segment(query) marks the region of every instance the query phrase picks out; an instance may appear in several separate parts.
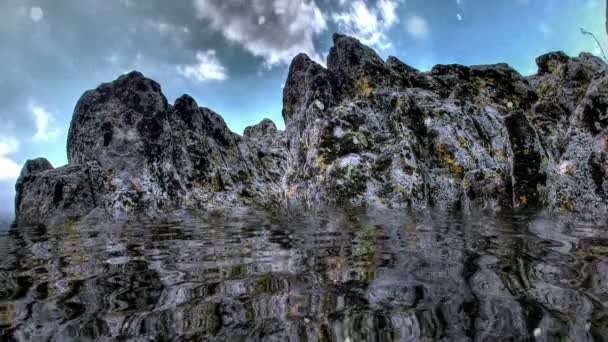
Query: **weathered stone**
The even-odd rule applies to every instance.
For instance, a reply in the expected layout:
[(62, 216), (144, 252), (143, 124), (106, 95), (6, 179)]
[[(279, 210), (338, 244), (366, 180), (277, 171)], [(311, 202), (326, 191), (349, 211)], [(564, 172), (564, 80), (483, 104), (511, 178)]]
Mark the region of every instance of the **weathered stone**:
[(47, 170), (53, 169), (52, 165), (47, 159), (43, 158), (39, 158), (31, 160), (27, 160), (23, 167), (16, 185), (18, 185), (23, 182), (26, 178)]
[(256, 147), (258, 159), (264, 169), (277, 185), (282, 184), (283, 178), (287, 169), (287, 144), (284, 131), (277, 130), (276, 125), (270, 119), (263, 119), (259, 124), (245, 128), (244, 136), (250, 139), (252, 144)]
[(83, 217), (93, 210), (117, 217), (143, 213), (150, 216), (178, 209), (198, 209), (249, 206), (278, 209), (293, 205), (316, 209), (328, 206), (355, 207), (428, 207), (497, 210), (532, 206), (560, 212), (594, 215), (608, 211), (608, 75), (605, 62), (587, 53), (574, 58), (559, 52), (538, 57), (538, 73), (525, 78), (506, 64), (470, 66), (440, 65), (422, 73), (391, 56), (386, 62), (357, 39), (335, 34), (326, 69), (303, 54), (294, 57), (283, 92), (283, 116), (287, 130), (281, 131), (268, 119), (246, 129), (243, 137), (230, 131), (220, 115), (199, 105), (186, 94), (169, 106), (158, 84), (135, 71), (85, 93), (76, 106), (68, 138), (69, 166), (55, 169), (42, 160), (28, 162), (17, 184), (17, 224), (49, 223), (56, 217)]
[(494, 211), (503, 208), (507, 208), (511, 206), (513, 202), (513, 198), (510, 189), (511, 185), (498, 170), (486, 169), (480, 169), (468, 172), (464, 177), (462, 185), (465, 196), (463, 205), (466, 210), (484, 209)]
[[(86, 215), (101, 203), (101, 196), (106, 190), (101, 182), (102, 177), (99, 169), (91, 166), (72, 165), (55, 169), (51, 168), (39, 169), (32, 172), (23, 172), (17, 183), (16, 210), (16, 222), (21, 225), (47, 224), (55, 222), (63, 222), (69, 219), (79, 219)], [(26, 163), (24, 171), (28, 168), (32, 169), (32, 161)]]
[(263, 119), (261, 122), (254, 126), (250, 126), (245, 128), (244, 132), (244, 136), (253, 139), (263, 139), (266, 137), (274, 135), (277, 131), (276, 125), (269, 119)]
[(514, 196), (516, 203), (521, 206), (533, 206), (537, 207), (541, 204), (542, 192), (541, 187), (545, 186), (547, 177), (543, 163), (546, 157), (535, 131), (530, 124), (522, 111), (519, 110), (505, 117), (505, 122), (509, 136), (513, 157), (512, 174), (514, 190)]

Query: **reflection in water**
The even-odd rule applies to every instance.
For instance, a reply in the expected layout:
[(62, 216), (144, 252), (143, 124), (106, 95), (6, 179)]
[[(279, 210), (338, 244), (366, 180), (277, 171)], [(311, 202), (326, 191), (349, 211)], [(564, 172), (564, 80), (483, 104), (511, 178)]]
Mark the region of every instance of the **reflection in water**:
[(530, 215), (512, 215), (500, 217), (462, 217), (446, 214), (369, 213), (365, 215), (329, 214), (315, 216), (275, 217), (246, 212), (191, 217), (153, 222), (108, 223), (84, 226), (72, 225), (52, 228), (36, 227), (0, 232), (0, 333), (10, 340), (105, 340), (122, 339), (153, 340), (388, 341), (444, 340), (449, 341), (539, 340), (608, 340), (608, 231), (603, 227), (562, 222)]

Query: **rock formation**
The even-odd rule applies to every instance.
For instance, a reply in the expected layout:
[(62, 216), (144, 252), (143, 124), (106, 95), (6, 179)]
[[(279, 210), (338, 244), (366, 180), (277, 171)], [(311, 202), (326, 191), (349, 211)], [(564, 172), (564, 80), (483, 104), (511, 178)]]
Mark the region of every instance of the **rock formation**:
[(55, 170), (44, 158), (27, 162), (16, 185), (16, 224), (46, 224), (59, 219), (78, 219), (94, 213), (117, 218), (140, 212), (149, 216), (177, 209), (206, 209), (212, 207), (251, 206), (278, 209), (300, 206), (312, 209), (328, 206), (353, 207), (363, 206), (499, 210), (505, 208), (545, 208), (555, 212), (594, 215), (608, 210), (608, 73), (603, 61), (587, 53), (573, 59), (562, 53), (551, 53), (537, 58), (538, 74), (526, 78), (505, 64), (475, 66), (437, 65), (429, 72), (420, 72), (391, 56), (384, 62), (374, 51), (353, 38), (336, 34), (325, 68), (302, 54), (294, 58), (284, 90), (283, 116), (287, 130), (279, 132), (269, 119), (246, 129), (243, 137), (230, 131), (219, 114), (200, 106), (186, 94), (170, 105), (155, 82), (135, 71), (85, 93), (76, 105), (68, 137), (68, 165)]

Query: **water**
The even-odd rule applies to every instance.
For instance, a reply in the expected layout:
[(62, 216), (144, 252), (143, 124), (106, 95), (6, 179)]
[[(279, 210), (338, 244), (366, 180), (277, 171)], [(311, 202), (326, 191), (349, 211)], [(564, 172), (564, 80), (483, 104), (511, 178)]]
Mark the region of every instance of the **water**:
[(245, 212), (199, 216), (190, 215), (151, 222), (110, 223), (0, 231), (0, 340), (132, 340), (136, 341), (167, 340), (422, 341), (513, 340), (564, 341), (608, 340), (608, 228), (601, 226), (565, 222), (530, 214), (462, 217), (447, 213), (426, 214), (390, 213), (271, 216)]

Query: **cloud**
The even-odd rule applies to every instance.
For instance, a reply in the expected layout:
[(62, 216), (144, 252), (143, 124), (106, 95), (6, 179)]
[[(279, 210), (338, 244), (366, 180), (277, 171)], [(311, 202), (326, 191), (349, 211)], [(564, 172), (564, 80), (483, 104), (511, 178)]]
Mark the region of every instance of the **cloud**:
[(15, 152), (19, 149), (19, 142), (15, 138), (3, 136), (0, 136), (0, 181), (15, 180), (17, 179), (19, 175), (21, 170), (21, 166), (16, 162), (6, 156)]
[(388, 38), (387, 34), (391, 27), (399, 21), (396, 11), (402, 0), (380, 0), (375, 7), (371, 7), (362, 0), (358, 0), (352, 2), (346, 10), (332, 15), (333, 20), (341, 31), (346, 34), (357, 37), (363, 43), (367, 45), (372, 45), (384, 49), (390, 48), (392, 44)]
[(427, 37), (429, 33), (429, 29), (427, 21), (423, 17), (416, 15), (412, 15), (407, 18), (406, 25), (406, 29), (409, 34), (418, 39), (423, 39)]
[(182, 48), (184, 47), (185, 43), (190, 36), (190, 29), (185, 25), (178, 25), (170, 23), (162, 19), (145, 19), (143, 22), (143, 29), (152, 32), (158, 33), (162, 38), (166, 38), (171, 39), (175, 46)]
[(211, 28), (221, 33), (228, 41), (236, 43), (255, 56), (263, 58), (266, 66), (288, 65), (296, 54), (304, 52), (317, 61), (321, 59), (314, 46), (313, 38), (327, 29), (326, 21), (321, 11), (314, 0), (253, 0), (249, 1), (235, 0), (194, 0), (194, 7), (198, 18), (208, 22)]
[(180, 36), (189, 34), (191, 32), (187, 26), (183, 26), (179, 27), (177, 26), (162, 20), (147, 19), (145, 22), (145, 26), (152, 29), (156, 31), (162, 35), (169, 35)]
[(53, 116), (43, 108), (36, 105), (30, 104), (30, 109), (35, 121), (36, 132), (33, 138), (35, 142), (43, 142), (54, 141), (58, 137), (61, 132), (59, 128), (51, 128), (55, 120)]
[(396, 13), (396, 11), (399, 5), (398, 1), (385, 0), (381, 0), (378, 4), (378, 8), (380, 9), (381, 18), (383, 18), (385, 26), (390, 27), (396, 23), (398, 23), (399, 19)]
[(196, 54), (197, 63), (183, 66), (178, 66), (178, 73), (194, 81), (202, 82), (212, 80), (222, 81), (228, 78), (225, 67), (220, 62), (216, 56), (215, 50), (209, 50), (205, 51), (198, 51)]
[(457, 13), (456, 17), (458, 21), (462, 21), (463, 19), (462, 15), (459, 13)]
[(44, 16), (44, 14), (43, 10), (39, 7), (32, 7), (30, 10), (30, 18), (31, 20), (36, 22), (42, 20)]
[(21, 166), (10, 158), (4, 156), (0, 156), (0, 181), (7, 181), (16, 180), (19, 176), (21, 170)]
[(593, 50), (592, 52), (595, 56), (602, 57), (602, 53), (601, 48), (596, 46)]
[(15, 138), (3, 136), (0, 136), (0, 155), (5, 155), (13, 153), (17, 151), (19, 147), (19, 142)]

